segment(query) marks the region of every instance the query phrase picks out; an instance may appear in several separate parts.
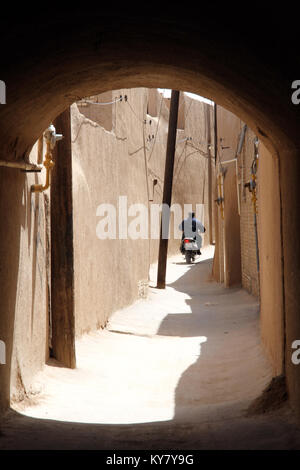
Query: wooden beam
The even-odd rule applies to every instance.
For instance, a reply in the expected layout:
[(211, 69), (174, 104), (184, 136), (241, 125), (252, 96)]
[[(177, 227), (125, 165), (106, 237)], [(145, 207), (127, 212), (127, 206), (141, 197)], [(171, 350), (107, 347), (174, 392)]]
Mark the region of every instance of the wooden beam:
[[(162, 202), (170, 208), (171, 205), (172, 193), (173, 176), (175, 152), (177, 129), (179, 97), (180, 92), (176, 90), (172, 90), (170, 106), (169, 122), (167, 146), (165, 168), (164, 179), (163, 198)], [(163, 228), (163, 224), (161, 223), (158, 264), (157, 285), (158, 288), (165, 288), (166, 270), (167, 261), (168, 243), (169, 225), (170, 213), (164, 212), (162, 214), (162, 218), (164, 217), (164, 231)]]
[(70, 107), (60, 115), (56, 119), (53, 123), (57, 132), (63, 134), (63, 140), (57, 143), (53, 153), (53, 158), (55, 165), (52, 172), (51, 193), (51, 303), (52, 325), (52, 356), (62, 363), (67, 367), (76, 368), (75, 347), (74, 289), (74, 268), (73, 245), (73, 215), (72, 192), (72, 159), (71, 136), (71, 120)]

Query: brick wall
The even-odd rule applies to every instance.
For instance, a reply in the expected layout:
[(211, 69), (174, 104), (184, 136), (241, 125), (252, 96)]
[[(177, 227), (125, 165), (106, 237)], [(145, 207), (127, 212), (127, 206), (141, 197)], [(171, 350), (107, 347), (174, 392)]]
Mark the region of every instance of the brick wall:
[[(217, 112), (218, 142), (218, 156), (216, 170), (217, 175), (222, 167), (224, 173), (223, 185), (224, 207), (224, 219), (222, 219), (220, 207), (215, 208), (218, 228), (217, 239), (218, 248), (214, 266), (214, 276), (217, 281), (224, 282), (228, 286), (240, 283), (246, 290), (255, 296), (259, 296), (259, 276), (257, 267), (255, 227), (254, 222), (254, 212), (252, 200), (252, 194), (244, 185), (251, 180), (251, 167), (254, 157), (254, 140), (256, 136), (251, 129), (247, 128), (241, 153), (238, 156), (237, 173), (235, 167), (235, 163), (224, 163), (235, 158), (244, 123), (236, 116), (218, 105)], [(259, 169), (256, 175), (258, 183)], [(241, 265), (239, 273), (237, 264)], [(259, 202), (259, 194), (257, 190), (257, 196)], [(232, 270), (236, 270), (233, 277)]]
[[(242, 285), (246, 290), (256, 296), (259, 296), (259, 281), (256, 254), (256, 240), (254, 220), (254, 211), (251, 192), (243, 185), (251, 180), (251, 167), (254, 157), (254, 140), (256, 136), (251, 129), (247, 128), (244, 145), (238, 162), (239, 167), (240, 187), (240, 206), (241, 210), (240, 217), (241, 249), (242, 279)], [(259, 195), (257, 190), (257, 207), (259, 203)], [(259, 173), (257, 173), (257, 183), (258, 181), (258, 177)]]

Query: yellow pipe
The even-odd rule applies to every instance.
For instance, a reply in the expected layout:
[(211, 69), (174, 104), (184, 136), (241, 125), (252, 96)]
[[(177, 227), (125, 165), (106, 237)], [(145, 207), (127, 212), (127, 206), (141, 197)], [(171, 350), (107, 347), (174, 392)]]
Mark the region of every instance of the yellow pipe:
[(256, 214), (257, 212), (257, 204), (256, 187), (256, 177), (253, 173), (252, 175), (253, 187), (252, 193), (252, 197), (253, 209)]
[(258, 214), (257, 203), (256, 186), (256, 172), (258, 167), (258, 158), (256, 158), (256, 168), (255, 173), (253, 172), (252, 171), (251, 178), (253, 183), (252, 186), (253, 187), (252, 194), (252, 200), (254, 213)]
[(222, 172), (221, 177), (221, 191), (222, 189), (221, 198), (221, 216), (223, 220), (224, 218), (224, 176)]
[(47, 142), (47, 148), (45, 157), (44, 166), (46, 169), (46, 180), (45, 185), (40, 184), (36, 184), (31, 187), (32, 192), (42, 192), (48, 189), (50, 185), (50, 177), (51, 171), (53, 168), (55, 164), (53, 160), (52, 159), (52, 155), (50, 143), (51, 142)]
[(220, 203), (220, 210), (221, 218), (224, 219), (224, 210), (223, 203), (222, 180), (222, 175), (223, 174), (219, 173), (218, 178), (219, 197)]

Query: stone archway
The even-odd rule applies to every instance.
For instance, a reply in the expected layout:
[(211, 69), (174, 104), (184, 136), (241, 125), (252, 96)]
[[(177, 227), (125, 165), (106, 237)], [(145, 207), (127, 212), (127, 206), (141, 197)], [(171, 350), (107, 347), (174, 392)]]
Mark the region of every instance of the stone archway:
[[(296, 216), (300, 202), (297, 186), (300, 173), (299, 153), (300, 139), (298, 127), (299, 109), (291, 103), (291, 82), (294, 78), (296, 49), (292, 30), (280, 45), (285, 56), (278, 60), (279, 39), (270, 36), (262, 29), (265, 19), (258, 18), (255, 38), (252, 26), (238, 25), (232, 20), (225, 21), (222, 15), (212, 15), (200, 26), (198, 20), (183, 19), (179, 12), (165, 15), (144, 17), (137, 15), (122, 16), (96, 8), (88, 21), (83, 19), (79, 11), (61, 11), (59, 18), (46, 19), (44, 14), (29, 20), (11, 17), (1, 32), (1, 37), (9, 46), (2, 56), (3, 74), (0, 78), (5, 81), (7, 89), (7, 104), (0, 109), (0, 138), (3, 160), (21, 160), (26, 158), (34, 142), (53, 119), (78, 98), (122, 87), (161, 87), (185, 90), (206, 96), (241, 117), (260, 137), (263, 143), (273, 155), (279, 156), (283, 247), (286, 342), (286, 373), (291, 402), (299, 414), (300, 376), (298, 368), (289, 361), (291, 343), (300, 337), (299, 305), (300, 251), (298, 240), (299, 221)], [(19, 270), (18, 231), (23, 217), (20, 206), (22, 178), (10, 176), (10, 180), (3, 179), (3, 191), (0, 211), (3, 220), (9, 209), (10, 215), (1, 233), (2, 260), (1, 281), (4, 288), (1, 310), (1, 334), (8, 344), (7, 353), (9, 358), (12, 343), (16, 284)], [(0, 402), (4, 408), (9, 402), (9, 368), (0, 371), (3, 392)], [(279, 15), (274, 22), (274, 28), (280, 21)]]

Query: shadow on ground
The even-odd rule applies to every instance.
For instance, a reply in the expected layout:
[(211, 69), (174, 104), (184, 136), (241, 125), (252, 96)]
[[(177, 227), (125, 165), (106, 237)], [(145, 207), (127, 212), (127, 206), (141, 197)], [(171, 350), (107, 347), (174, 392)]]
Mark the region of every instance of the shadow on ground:
[[(189, 267), (186, 273), (168, 286), (187, 295), (186, 301), (190, 309), (189, 313), (171, 313), (166, 316), (160, 325), (157, 335), (168, 336), (203, 338), (199, 343), (199, 352), (194, 362), (181, 376), (175, 391), (175, 405), (174, 418), (169, 421), (139, 424), (91, 424), (30, 418), (10, 409), (3, 423), (0, 435), (0, 449), (100, 449), (113, 450), (166, 449), (170, 450), (191, 449), (300, 449), (300, 430), (287, 403), (280, 409), (271, 413), (255, 416), (246, 416), (246, 410), (251, 402), (262, 390), (269, 378), (265, 363), (261, 356), (258, 326), (258, 306), (248, 294), (240, 288), (228, 289), (211, 281), (209, 277), (211, 260), (205, 260)], [(234, 302), (231, 294), (235, 293)]]

